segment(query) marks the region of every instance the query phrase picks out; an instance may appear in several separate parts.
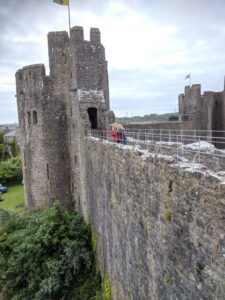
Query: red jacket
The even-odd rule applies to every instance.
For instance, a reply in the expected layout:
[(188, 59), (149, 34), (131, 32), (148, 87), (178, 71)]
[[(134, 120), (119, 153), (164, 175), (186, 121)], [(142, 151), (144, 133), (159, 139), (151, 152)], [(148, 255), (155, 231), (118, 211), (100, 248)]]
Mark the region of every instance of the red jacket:
[(121, 141), (121, 137), (118, 135), (116, 131), (111, 131), (111, 135), (114, 141), (116, 142), (120, 142)]

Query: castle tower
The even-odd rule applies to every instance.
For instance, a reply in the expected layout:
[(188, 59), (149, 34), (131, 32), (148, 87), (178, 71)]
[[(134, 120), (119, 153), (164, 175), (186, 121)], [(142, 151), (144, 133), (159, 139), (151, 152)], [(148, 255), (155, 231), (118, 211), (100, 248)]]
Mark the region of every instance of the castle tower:
[(87, 217), (86, 213), (88, 209), (86, 205), (86, 190), (84, 184), (86, 175), (84, 166), (85, 162), (83, 137), (85, 133), (85, 128), (100, 129), (107, 129), (109, 124), (114, 121), (114, 114), (110, 111), (109, 102), (108, 72), (107, 67), (107, 63), (105, 59), (105, 50), (101, 42), (99, 29), (95, 28), (91, 28), (89, 41), (84, 40), (84, 33), (82, 27), (76, 26), (71, 29), (70, 36), (70, 68), (69, 72), (70, 76), (70, 99), (69, 103), (70, 111), (70, 127), (71, 137), (70, 141), (71, 169), (72, 187), (72, 197), (75, 201), (75, 206), (76, 210), (80, 210)]
[(67, 32), (49, 32), (48, 37), (50, 75), (46, 77), (44, 65), (31, 65), (17, 71), (16, 76), (18, 113), (19, 117), (20, 138), (24, 179), (26, 204), (29, 209), (50, 206), (53, 202), (58, 202), (62, 205), (74, 205), (76, 210), (80, 210), (80, 202), (85, 203), (85, 190), (82, 184), (84, 175), (82, 166), (85, 158), (82, 154), (84, 149), (82, 141), (87, 125), (93, 129), (106, 129), (109, 123), (113, 121), (114, 114), (109, 109), (109, 95), (107, 63), (105, 59), (105, 51), (100, 39), (100, 31), (93, 27), (90, 32), (90, 41), (85, 41), (83, 35), (83, 28), (78, 26), (71, 29), (70, 39)]
[(106, 128), (109, 122), (113, 121), (113, 114), (109, 115), (109, 120), (107, 120), (106, 116), (110, 109), (109, 104), (109, 96), (108, 77), (107, 62), (105, 59), (105, 49), (101, 43), (100, 32), (98, 28), (90, 28), (90, 41), (84, 40), (83, 28), (76, 26), (71, 29), (71, 38), (70, 42), (73, 48), (72, 50), (74, 53), (76, 66), (74, 66), (76, 70), (77, 90), (80, 112), (87, 113), (91, 124), (90, 123), (92, 129), (101, 129)]
[(195, 84), (190, 87), (191, 86), (185, 86), (185, 89), (184, 94), (180, 94), (178, 98), (179, 100), (179, 107), (180, 121), (188, 122), (188, 127), (186, 128), (195, 130), (196, 129), (201, 129), (200, 118), (201, 120), (201, 108), (202, 104), (201, 89), (201, 85), (197, 84)]
[(65, 133), (67, 129), (64, 99), (58, 96), (54, 93), (54, 79), (45, 75), (45, 69), (43, 65), (32, 65), (23, 68), (16, 73), (17, 93), (17, 97), (19, 117), (20, 139), (24, 179), (26, 204), (29, 208), (44, 207), (48, 206), (56, 201), (64, 205), (64, 199), (69, 198), (69, 190), (68, 188), (70, 180), (69, 175), (68, 142), (65, 138)]

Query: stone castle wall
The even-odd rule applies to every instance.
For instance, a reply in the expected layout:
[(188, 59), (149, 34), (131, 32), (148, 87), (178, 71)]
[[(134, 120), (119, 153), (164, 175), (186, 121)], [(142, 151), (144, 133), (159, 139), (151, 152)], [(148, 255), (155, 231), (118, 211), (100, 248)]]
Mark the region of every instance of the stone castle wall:
[[(107, 66), (104, 49), (101, 43), (99, 30), (95, 28), (90, 29), (90, 41), (84, 41), (82, 27), (72, 27), (69, 39), (68, 32), (50, 32), (48, 36), (50, 75), (46, 77), (44, 65), (40, 64), (24, 67), (16, 73), (18, 107), (20, 131), (20, 140), (25, 186), (26, 204), (29, 209), (48, 206), (57, 201), (63, 206), (71, 204), (74, 209), (82, 212), (86, 220), (92, 219), (98, 243), (98, 258), (102, 274), (109, 272), (112, 285), (113, 299), (154, 300), (222, 299), (225, 293), (224, 268), (225, 247), (224, 226), (225, 201), (225, 184), (221, 175), (182, 162), (176, 163), (172, 157), (161, 155), (155, 156), (147, 153), (147, 149), (139, 150), (93, 139), (84, 139), (86, 128), (108, 129), (108, 125), (113, 122), (113, 114), (109, 109), (109, 96)], [(202, 98), (199, 85), (195, 85), (190, 88), (186, 88), (184, 96), (180, 95), (181, 122), (153, 124), (148, 128), (185, 129), (198, 129), (223, 127), (223, 103), (224, 93), (208, 93)]]
[(195, 165), (180, 162), (178, 163), (171, 157), (161, 155), (155, 156), (128, 146), (121, 146), (107, 142), (100, 142), (92, 138), (88, 138), (85, 143), (85, 154), (86, 177), (84, 182), (87, 192), (87, 211), (93, 223), (98, 243), (98, 256), (100, 268), (103, 274), (109, 271), (113, 293), (113, 299), (122, 299), (145, 300), (156, 299), (165, 300), (172, 299), (176, 300), (205, 299), (210, 300), (223, 299), (225, 292), (225, 283), (224, 279), (225, 269), (225, 238), (224, 233), (225, 221), (224, 217), (225, 213), (225, 185), (224, 178), (212, 172), (199, 168)]
[(40, 64), (27, 66), (16, 72), (18, 115), (19, 113), (19, 132), (23, 165), (26, 205), (29, 209), (49, 206), (56, 201), (65, 206), (71, 205), (80, 211), (84, 193), (82, 184), (83, 172), (82, 168), (80, 135), (84, 134), (85, 128), (106, 129), (113, 118), (113, 113), (109, 111), (109, 96), (107, 62), (105, 58), (105, 49), (101, 43), (99, 28), (90, 28), (90, 41), (85, 41), (83, 37), (83, 27), (76, 26), (71, 28), (70, 37), (66, 31), (52, 32), (48, 33), (48, 44), (50, 75), (46, 77), (44, 65)]

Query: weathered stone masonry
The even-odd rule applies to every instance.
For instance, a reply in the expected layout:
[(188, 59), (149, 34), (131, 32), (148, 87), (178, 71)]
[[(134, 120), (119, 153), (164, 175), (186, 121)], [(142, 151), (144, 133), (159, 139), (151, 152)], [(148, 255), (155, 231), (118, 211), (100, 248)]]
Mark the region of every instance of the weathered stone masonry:
[(170, 299), (183, 300), (204, 300), (224, 299), (225, 291), (225, 192), (225, 183), (224, 178), (209, 171), (198, 168), (192, 168), (192, 164), (180, 162), (176, 163), (172, 157), (160, 155), (158, 157), (133, 148), (120, 146), (107, 142), (103, 143), (92, 139), (87, 139), (85, 148), (87, 200), (89, 212), (92, 219), (98, 240), (99, 252), (99, 263), (102, 273), (109, 272), (113, 291), (113, 299), (120, 299), (147, 300), (154, 299), (166, 300)]
[(16, 76), (18, 109), (20, 132), (19, 132), (23, 165), (26, 204), (29, 209), (48, 206), (57, 201), (63, 205), (72, 205), (78, 210), (84, 210), (82, 206), (85, 202), (84, 196), (83, 176), (81, 154), (82, 145), (80, 135), (84, 134), (85, 128), (106, 129), (113, 120), (114, 116), (109, 107), (109, 95), (107, 63), (105, 59), (105, 50), (101, 42), (99, 28), (90, 28), (90, 41), (84, 40), (82, 27), (76, 26), (71, 29), (70, 38), (67, 32), (49, 32), (48, 41), (50, 76), (45, 75), (45, 66), (41, 64), (27, 66), (17, 71)]
[[(40, 64), (27, 66), (17, 71), (16, 75), (20, 138), (25, 188), (26, 204), (29, 209), (49, 206), (57, 201), (63, 206), (70, 205), (76, 210), (82, 212), (86, 220), (92, 220), (98, 243), (98, 259), (102, 275), (109, 273), (114, 300), (191, 300), (223, 300), (225, 293), (225, 179), (222, 172), (215, 174), (203, 168), (193, 168), (181, 159), (178, 164), (171, 156), (149, 154), (146, 150), (113, 144), (85, 137), (85, 129), (107, 129), (114, 117), (109, 107), (108, 74), (104, 48), (100, 40), (100, 31), (94, 27), (90, 31), (90, 42), (83, 39), (83, 27), (72, 27), (69, 37), (67, 32), (50, 32), (48, 36), (50, 75), (46, 76), (44, 66)], [(208, 105), (200, 96), (199, 86), (192, 86), (191, 90), (187, 87), (185, 94), (180, 96), (180, 111), (185, 120), (165, 126), (182, 129), (186, 126), (190, 129), (210, 123), (208, 129), (212, 128), (218, 107), (223, 100), (223, 94), (208, 94), (210, 100)], [(200, 110), (200, 102), (204, 104), (203, 113), (207, 112), (208, 118), (201, 118), (202, 124), (197, 123)], [(219, 119), (222, 123), (222, 105)], [(219, 159), (220, 171), (223, 165)], [(209, 166), (215, 163), (210, 161)]]

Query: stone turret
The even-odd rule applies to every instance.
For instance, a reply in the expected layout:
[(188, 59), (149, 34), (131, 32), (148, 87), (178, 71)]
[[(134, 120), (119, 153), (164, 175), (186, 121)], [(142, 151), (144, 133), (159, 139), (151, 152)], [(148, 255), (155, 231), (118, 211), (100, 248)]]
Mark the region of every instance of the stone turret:
[(106, 129), (114, 116), (109, 107), (109, 95), (107, 63), (105, 59), (105, 51), (100, 39), (100, 31), (96, 28), (90, 28), (90, 41), (85, 41), (82, 27), (75, 26), (71, 29), (70, 39), (66, 31), (48, 33), (48, 40), (50, 75), (46, 77), (44, 65), (40, 64), (25, 67), (16, 73), (17, 97), (19, 120), (21, 149), (23, 166), (26, 201), (27, 208), (46, 207), (57, 201), (64, 206), (72, 203), (79, 211), (80, 199), (85, 192), (82, 188), (82, 159), (82, 138), (87, 124), (94, 129)]
[(70, 180), (67, 172), (69, 167), (68, 152), (68, 142), (63, 138), (67, 129), (66, 123), (65, 106), (65, 101), (53, 93), (54, 80), (50, 77), (45, 75), (45, 67), (41, 65), (33, 65), (25, 67), (16, 73), (17, 93), (20, 133), (20, 139), (24, 176), (26, 203), (29, 208), (42, 207), (47, 206), (56, 201), (64, 205), (63, 200), (69, 196), (68, 185)]
[(199, 130), (220, 130), (224, 129), (224, 124), (222, 115), (224, 110), (223, 92), (205, 92), (201, 95), (201, 84), (195, 84), (191, 86), (186, 86), (184, 94), (180, 94), (178, 98), (179, 104), (179, 110), (180, 120), (185, 122), (183, 126), (184, 129)]

